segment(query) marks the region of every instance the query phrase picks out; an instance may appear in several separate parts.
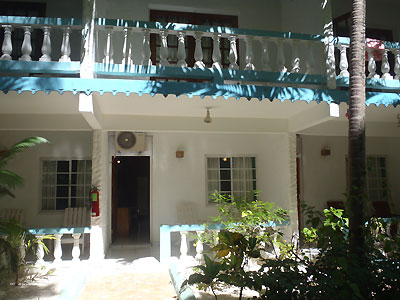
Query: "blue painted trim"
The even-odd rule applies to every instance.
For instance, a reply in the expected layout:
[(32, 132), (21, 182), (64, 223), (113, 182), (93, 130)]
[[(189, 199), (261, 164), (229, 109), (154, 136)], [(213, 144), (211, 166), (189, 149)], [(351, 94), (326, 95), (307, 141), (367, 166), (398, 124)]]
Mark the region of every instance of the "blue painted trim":
[(107, 65), (99, 63), (95, 63), (95, 71), (96, 75), (141, 77), (145, 76), (154, 77), (176, 78), (185, 79), (195, 79), (210, 80), (215, 83), (223, 83), (224, 80), (258, 82), (273, 82), (299, 84), (326, 85), (327, 81), (326, 75), (317, 75), (281, 72), (250, 71), (244, 70), (233, 70), (225, 69), (219, 70), (212, 68), (206, 68), (202, 69), (198, 68), (171, 66), (146, 66), (138, 65), (130, 66), (119, 64), (113, 64)]
[[(168, 263), (171, 257), (171, 235), (170, 237), (171, 232), (190, 231), (204, 231), (206, 228), (212, 230), (222, 230), (228, 227), (224, 224), (220, 224), (213, 223), (209, 224), (193, 224), (171, 225), (160, 225), (160, 262), (164, 264)], [(271, 221), (264, 224), (265, 227), (286, 226), (290, 225), (290, 220), (289, 220), (278, 223)]]
[[(141, 80), (111, 79), (98, 79), (67, 78), (55, 77), (50, 78), (40, 77), (0, 77), (0, 88), (5, 94), (9, 91), (16, 91), (20, 93), (27, 91), (34, 93), (41, 91), (48, 93), (52, 91), (57, 91), (61, 94), (67, 91), (75, 94), (81, 92), (88, 94), (98, 91), (101, 95), (107, 92), (114, 94), (123, 93), (127, 95), (134, 93), (139, 95), (148, 94), (154, 95), (159, 94), (166, 96), (171, 94), (176, 96), (185, 95), (190, 97), (197, 96), (203, 97), (208, 96), (216, 97), (221, 96), (227, 99), (231, 97), (238, 99), (243, 97), (248, 99), (257, 98), (260, 100), (267, 99), (271, 101), (276, 99), (282, 101), (288, 100), (293, 102), (297, 100), (302, 100), (308, 103), (312, 101), (321, 102), (347, 103), (349, 95), (347, 90), (316, 89), (291, 87), (273, 86), (240, 85), (230, 84), (203, 83), (181, 82), (168, 82)], [(366, 92), (366, 105), (374, 104), (378, 105), (382, 104), (386, 106), (390, 105), (397, 106), (400, 102), (400, 93)]]
[(179, 265), (179, 261), (178, 259), (174, 259), (170, 264), (169, 269), (169, 273), (177, 296), (178, 295), (178, 300), (196, 300), (196, 299), (190, 286), (188, 285), (182, 289), (181, 290), (182, 283), (183, 283), (185, 279), (184, 275), (180, 270)]
[[(386, 49), (400, 49), (400, 42), (394, 42), (386, 41), (382, 41), (382, 42)], [(351, 45), (350, 44), (351, 41), (349, 37), (335, 37), (335, 44)]]
[(207, 26), (177, 23), (168, 23), (158, 22), (142, 21), (132, 20), (116, 19), (96, 18), (96, 24), (100, 26), (130, 27), (152, 29), (161, 29), (185, 31), (196, 31), (213, 33), (245, 35), (255, 36), (272, 37), (305, 40), (322, 42), (325, 37), (322, 35), (314, 35), (298, 33), (270, 31), (251, 29), (232, 28), (219, 26)]
[(0, 72), (5, 73), (38, 73), (61, 74), (80, 74), (80, 62), (77, 61), (73, 62), (52, 62), (30, 61), (26, 61), (4, 60), (0, 60)]
[[(393, 90), (400, 91), (400, 80), (396, 79), (392, 79), (372, 78), (366, 78), (366, 87), (369, 88), (376, 89), (389, 90)], [(349, 87), (350, 80), (349, 77), (337, 76), (336, 83), (337, 86), (342, 87)]]
[(78, 227), (72, 228), (61, 227), (57, 228), (30, 228), (29, 231), (33, 234), (38, 235), (57, 234), (63, 234), (86, 233), (90, 233), (90, 227)]
[(77, 18), (55, 18), (33, 17), (11, 16), (0, 16), (0, 23), (3, 24), (9, 24), (32, 25), (40, 25), (61, 26), (82, 26), (82, 20)]

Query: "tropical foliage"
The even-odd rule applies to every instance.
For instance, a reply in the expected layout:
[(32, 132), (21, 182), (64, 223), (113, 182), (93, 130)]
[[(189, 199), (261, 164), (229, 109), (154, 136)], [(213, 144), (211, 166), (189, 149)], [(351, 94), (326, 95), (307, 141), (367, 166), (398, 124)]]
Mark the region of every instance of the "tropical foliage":
[[(243, 298), (242, 290), (247, 289), (258, 292), (258, 299), (400, 299), (400, 282), (397, 277), (400, 272), (400, 239), (398, 235), (392, 235), (386, 229), (388, 225), (384, 220), (375, 218), (369, 220), (362, 228), (365, 241), (365, 257), (369, 258), (361, 264), (354, 258), (349, 246), (349, 221), (343, 210), (331, 208), (319, 213), (308, 207), (303, 207), (307, 220), (307, 227), (303, 230), (304, 250), (300, 248), (296, 238), (285, 241), (281, 232), (275, 228), (275, 232), (261, 230), (263, 224), (272, 221), (278, 223), (282, 221), (282, 216), (287, 216), (287, 212), (271, 205), (251, 201), (246, 203), (238, 203), (229, 207), (222, 202), (219, 208), (221, 215), (217, 220), (228, 219), (226, 230), (219, 232), (216, 244), (209, 239), (210, 250), (203, 265), (197, 266), (196, 272), (190, 276), (183, 284), (195, 284), (204, 289), (210, 288), (218, 300), (215, 289), (218, 285), (225, 284), (239, 288), (239, 299)], [(239, 217), (243, 216), (251, 226), (239, 225), (233, 216)], [(310, 252), (310, 246), (314, 251)]]
[(11, 148), (0, 155), (0, 197), (3, 196), (8, 195), (12, 197), (15, 197), (12, 191), (14, 189), (18, 186), (22, 186), (24, 182), (23, 178), (17, 174), (11, 171), (5, 169), (5, 168), (10, 160), (14, 159), (17, 154), (23, 151), (36, 145), (49, 142), (43, 137), (29, 137), (15, 144)]
[[(43, 238), (38, 238), (21, 225), (15, 221), (11, 220), (6, 222), (0, 222), (0, 232), (4, 236), (0, 238), (0, 255), (4, 256), (6, 260), (6, 265), (4, 266), (2, 271), (4, 271), (15, 276), (15, 285), (19, 285), (21, 272), (26, 265), (25, 258), (25, 253), (30, 250), (36, 251), (38, 244), (42, 245), (45, 252), (47, 253), (48, 249), (42, 241)], [(54, 238), (51, 236), (47, 236), (44, 238)]]

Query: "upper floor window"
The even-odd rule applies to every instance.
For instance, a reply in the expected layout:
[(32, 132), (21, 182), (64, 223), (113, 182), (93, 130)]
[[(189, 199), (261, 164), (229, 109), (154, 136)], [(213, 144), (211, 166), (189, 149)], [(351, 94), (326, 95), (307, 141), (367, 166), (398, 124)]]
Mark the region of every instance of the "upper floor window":
[[(234, 28), (238, 27), (238, 16), (193, 13), (170, 11), (154, 10), (150, 10), (150, 21), (157, 22), (193, 24), (193, 25), (216, 26), (232, 27)], [(208, 68), (212, 67), (213, 62), (212, 58), (213, 40), (209, 37), (203, 37), (202, 39), (203, 61)], [(178, 46), (177, 35), (171, 34), (167, 36), (168, 42), (169, 62), (172, 64), (176, 64), (178, 60), (177, 57), (177, 50)], [(194, 64), (195, 40), (193, 36), (186, 36), (185, 39), (186, 61), (191, 68)], [(224, 38), (220, 39), (221, 59), (222, 68), (228, 68), (229, 64), (229, 56), (230, 44), (228, 40)], [(158, 64), (159, 60), (161, 43), (160, 35), (151, 35), (152, 60), (153, 64)]]
[[(253, 156), (237, 156), (233, 157), (207, 157), (207, 183), (208, 197), (215, 192), (233, 196), (234, 198), (238, 198), (250, 200), (253, 200), (253, 191), (256, 190), (256, 158)], [(212, 199), (209, 198), (207, 202), (212, 203)]]
[(90, 160), (61, 159), (63, 160), (42, 160), (42, 210), (63, 210), (70, 207), (85, 207), (89, 206), (89, 194), (91, 186), (91, 176), (92, 164)]

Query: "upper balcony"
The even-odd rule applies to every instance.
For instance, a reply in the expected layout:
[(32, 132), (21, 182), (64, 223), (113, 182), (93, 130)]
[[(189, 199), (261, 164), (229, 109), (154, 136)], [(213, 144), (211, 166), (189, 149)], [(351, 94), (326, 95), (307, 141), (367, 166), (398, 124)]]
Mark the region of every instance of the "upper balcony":
[[(349, 83), (348, 57), (349, 39), (332, 36), (331, 31), (326, 29), (326, 35), (318, 35), (213, 26), (115, 19), (95, 18), (83, 26), (81, 21), (76, 19), (15, 17), (1, 16), (0, 23), (4, 34), (0, 39), (2, 54), (0, 58), (0, 72), (3, 76), (0, 81), (1, 91), (45, 91), (99, 93), (151, 94), (201, 96), (268, 99), (319, 101), (340, 103), (348, 100), (347, 88)], [(367, 104), (397, 105), (400, 100), (400, 44), (386, 41), (367, 40)]]

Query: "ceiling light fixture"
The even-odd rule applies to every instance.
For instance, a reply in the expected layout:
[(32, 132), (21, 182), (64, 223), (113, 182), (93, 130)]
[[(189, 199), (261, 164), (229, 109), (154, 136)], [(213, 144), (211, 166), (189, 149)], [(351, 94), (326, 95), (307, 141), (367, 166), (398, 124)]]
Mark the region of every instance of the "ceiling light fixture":
[(212, 119), (210, 115), (210, 108), (208, 107), (206, 107), (207, 112), (205, 117), (204, 120), (205, 123), (211, 123), (212, 121)]

